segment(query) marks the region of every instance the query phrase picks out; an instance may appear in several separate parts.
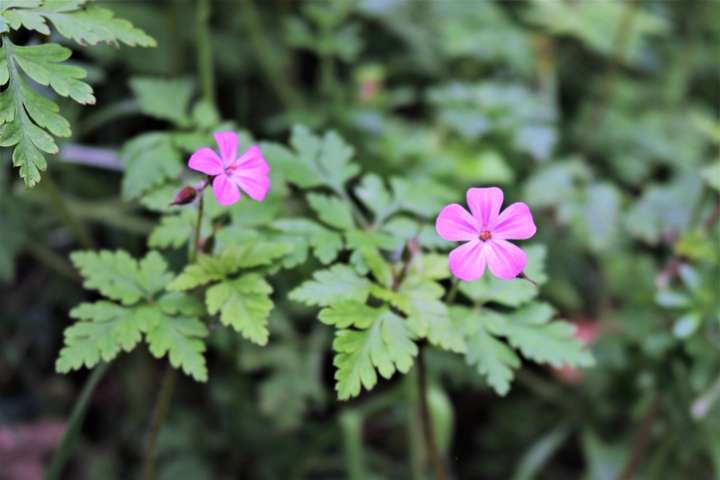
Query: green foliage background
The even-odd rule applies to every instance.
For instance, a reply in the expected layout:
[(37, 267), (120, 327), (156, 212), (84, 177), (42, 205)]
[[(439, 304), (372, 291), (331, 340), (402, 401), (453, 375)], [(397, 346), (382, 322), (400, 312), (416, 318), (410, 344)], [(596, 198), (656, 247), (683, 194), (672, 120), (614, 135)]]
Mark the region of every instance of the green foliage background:
[[(67, 418), (88, 373), (57, 374), (114, 360), (95, 395), (66, 478), (137, 478), (151, 409), (165, 362), (183, 371), (159, 445), (158, 478), (228, 478), (426, 478), (413, 382), (419, 342), (429, 343), (430, 399), (436, 433), (450, 469), (458, 479), (513, 479), (720, 478), (720, 65), (720, 11), (715, 1), (425, 0), (87, 2), (80, 0), (6, 0), (0, 7), (3, 53), (0, 57), (0, 425), (18, 426), (49, 417)], [(459, 303), (448, 310), (440, 300), (448, 286), (443, 243), (431, 227), (442, 204), (462, 201), (467, 187), (501, 185), (506, 199), (530, 204), (539, 233), (528, 246), (528, 275), (541, 285), (487, 278), (459, 287)], [(196, 262), (184, 264), (196, 210), (167, 206), (181, 186), (195, 180), (184, 166), (190, 152), (212, 143), (212, 130), (239, 129), (242, 146), (256, 140), (272, 165), (273, 191), (262, 205), (245, 200), (225, 211), (208, 195), (201, 234), (214, 240)], [(407, 240), (415, 238), (425, 254), (397, 289), (392, 283)], [(562, 318), (596, 334), (589, 353), (569, 340), (574, 330)], [(205, 311), (218, 320), (209, 326), (199, 320)], [(556, 370), (566, 362), (589, 368)], [(200, 300), (188, 292), (205, 287)]]

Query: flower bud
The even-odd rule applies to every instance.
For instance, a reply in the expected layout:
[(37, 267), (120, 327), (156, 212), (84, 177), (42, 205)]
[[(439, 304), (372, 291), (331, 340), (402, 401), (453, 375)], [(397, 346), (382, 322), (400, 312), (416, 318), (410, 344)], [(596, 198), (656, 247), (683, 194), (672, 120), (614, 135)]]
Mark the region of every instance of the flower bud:
[(197, 195), (197, 191), (194, 187), (190, 186), (184, 186), (176, 196), (174, 200), (170, 205), (172, 206), (179, 205), (185, 205), (190, 203), (194, 200)]

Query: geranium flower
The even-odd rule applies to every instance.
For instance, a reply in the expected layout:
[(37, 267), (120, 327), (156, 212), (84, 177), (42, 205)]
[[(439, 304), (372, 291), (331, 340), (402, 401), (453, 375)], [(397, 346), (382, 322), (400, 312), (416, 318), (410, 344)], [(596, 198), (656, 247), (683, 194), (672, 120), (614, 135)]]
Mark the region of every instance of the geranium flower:
[(511, 204), (500, 214), (500, 209), (504, 199), (502, 189), (495, 187), (490, 188), (470, 188), (467, 192), (467, 200), (471, 213), (458, 204), (447, 205), (439, 214), (436, 221), (436, 231), (445, 240), (466, 242), (449, 253), (449, 268), (456, 277), (465, 281), (478, 280), (483, 274), (487, 266), (495, 277), (508, 280), (515, 278), (522, 273), (527, 263), (527, 257), (525, 252), (507, 240), (524, 240), (532, 237), (537, 232), (529, 207), (521, 202)]
[(269, 171), (270, 167), (257, 146), (252, 146), (237, 158), (238, 136), (234, 131), (215, 132), (214, 137), (219, 147), (220, 155), (208, 147), (204, 147), (195, 152), (189, 159), (188, 166), (192, 169), (214, 177), (212, 184), (213, 190), (218, 202), (223, 205), (230, 205), (238, 201), (241, 197), (241, 190), (254, 200), (263, 201), (270, 187)]

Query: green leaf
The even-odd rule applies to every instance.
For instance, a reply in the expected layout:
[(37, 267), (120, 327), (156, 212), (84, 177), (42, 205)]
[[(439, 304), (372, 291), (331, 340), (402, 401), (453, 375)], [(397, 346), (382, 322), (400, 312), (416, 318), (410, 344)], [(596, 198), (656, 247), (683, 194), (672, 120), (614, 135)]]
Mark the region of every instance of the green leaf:
[(387, 190), (380, 177), (374, 174), (368, 174), (363, 177), (361, 181), (355, 189), (355, 194), (374, 215), (376, 225), (382, 219), (386, 218), (395, 210), (396, 206), (391, 195)]
[[(91, 87), (81, 80), (87, 75), (81, 67), (62, 64), (70, 55), (70, 50), (53, 43), (23, 47), (14, 45), (6, 34), (2, 37), (2, 58), (0, 62), (0, 85), (9, 84), (0, 95), (0, 146), (13, 147), (12, 161), (27, 186), (32, 187), (41, 180), (40, 172), (48, 168), (43, 152), (53, 154), (59, 151), (52, 136), (69, 137), (71, 133), (69, 124), (59, 113), (59, 106), (29, 88), (22, 77), (21, 70), (37, 83), (49, 86), (61, 96), (68, 97), (82, 104), (91, 104), (95, 102)], [(81, 10), (85, 2), (81, 0), (49, 0), (43, 3), (32, 0), (17, 2), (6, 0), (0, 7), (0, 31), (16, 30), (22, 27), (47, 35), (51, 34), (46, 21), (52, 22), (60, 34), (83, 43), (113, 42), (120, 41), (129, 45), (155, 45), (154, 40), (124, 20), (113, 18), (112, 11), (93, 5)]]
[(169, 353), (169, 359), (172, 366), (181, 369), (196, 380), (203, 382), (207, 381), (207, 370), (206, 363), (203, 353), (206, 348), (203, 338), (208, 335), (207, 327), (196, 318), (160, 316), (156, 325), (148, 331), (146, 338), (151, 352), (157, 359)]
[(587, 238), (588, 244), (593, 251), (597, 252), (606, 251), (615, 244), (618, 239), (621, 202), (620, 193), (616, 187), (608, 183), (598, 183), (589, 186), (586, 193), (587, 197), (583, 210), (583, 217), (582, 228)]
[(189, 126), (190, 122), (188, 114), (189, 103), (194, 90), (193, 81), (186, 79), (175, 79), (171, 80), (151, 77), (133, 77), (130, 81), (130, 86), (138, 101), (141, 111), (151, 116), (161, 119), (170, 121), (181, 127)]
[(122, 185), (122, 193), (124, 198), (128, 200), (138, 197), (149, 190), (179, 176), (183, 170), (181, 153), (174, 147), (170, 135), (162, 133), (145, 133), (134, 138), (125, 144), (120, 153), (121, 160), (125, 163), (126, 167)]
[(266, 345), (269, 335), (267, 324), (268, 317), (273, 305), (270, 296), (272, 288), (262, 277), (256, 274), (248, 274), (231, 281), (226, 281), (213, 286), (208, 289), (206, 295), (206, 301), (209, 314), (214, 315), (220, 312), (220, 320), (225, 325), (231, 326), (249, 340), (260, 345)]
[(444, 289), (436, 282), (410, 277), (402, 284), (398, 293), (403, 301), (396, 304), (407, 316), (408, 327), (420, 338), (426, 338), (434, 345), (453, 352), (464, 353), (466, 349), (465, 341), (459, 328), (453, 322), (446, 305), (440, 300), (444, 293)]
[(644, 9), (637, 9), (624, 3), (582, 2), (568, 9), (564, 4), (551, 0), (534, 1), (528, 17), (531, 21), (544, 27), (554, 34), (576, 37), (588, 47), (610, 57), (614, 54), (616, 46), (617, 27), (622, 24), (626, 15), (632, 15), (633, 27), (628, 33), (624, 46), (627, 53), (617, 60), (622, 61), (637, 60), (641, 58), (643, 40), (652, 35), (661, 35), (669, 30), (668, 22), (661, 17), (650, 13)]
[(12, 5), (0, 11), (0, 16), (14, 31), (21, 27), (37, 31), (42, 34), (49, 35), (50, 31), (46, 22), (50, 21), (61, 35), (74, 40), (82, 45), (95, 45), (99, 43), (114, 43), (121, 42), (129, 46), (136, 46), (151, 47), (157, 45), (153, 39), (124, 19), (115, 18), (111, 10), (95, 5), (90, 5), (83, 9), (86, 0), (48, 0), (43, 3), (28, 1)]
[(354, 153), (352, 148), (343, 141), (341, 137), (334, 132), (328, 132), (321, 138), (313, 134), (305, 126), (294, 126), (293, 128), (290, 142), (296, 153), (294, 161), (285, 158), (283, 163), (297, 163), (287, 174), (289, 180), (302, 188), (307, 188), (325, 185), (330, 187), (338, 193), (344, 192), (344, 183), (357, 174), (360, 170), (358, 165), (349, 162)]
[(161, 291), (173, 277), (167, 270), (167, 264), (157, 252), (151, 252), (139, 263), (126, 252), (119, 250), (114, 252), (103, 250), (98, 252), (90, 251), (82, 251), (71, 253), (71, 260), (85, 279), (83, 284), (85, 288), (98, 290), (105, 296), (111, 299), (120, 301), (124, 304), (131, 305), (143, 298), (149, 298)]
[(80, 67), (61, 64), (71, 56), (71, 50), (54, 43), (29, 46), (12, 46), (15, 61), (30, 78), (41, 85), (49, 86), (58, 94), (64, 97), (69, 97), (81, 104), (95, 104), (95, 99), (91, 86), (80, 80), (86, 77), (86, 71)]
[(162, 217), (151, 233), (148, 241), (148, 245), (153, 248), (167, 248), (171, 247), (178, 248), (188, 242), (192, 235), (194, 230), (194, 224), (196, 215), (191, 210), (186, 210), (178, 215), (166, 215)]
[(180, 292), (170, 292), (165, 294), (158, 299), (157, 304), (162, 312), (169, 315), (202, 316), (205, 312), (205, 307), (198, 299), (191, 295)]
[(641, 197), (627, 212), (625, 219), (626, 226), (632, 235), (652, 244), (657, 244), (663, 236), (688, 231), (692, 217), (692, 213), (700, 199), (702, 192), (702, 179), (695, 173), (686, 173), (663, 185), (652, 185), (644, 189)]
[(548, 363), (555, 367), (566, 365), (574, 367), (588, 367), (594, 365), (593, 357), (580, 341), (574, 338), (575, 327), (566, 321), (551, 321), (554, 314), (553, 308), (547, 304), (541, 303), (532, 303), (508, 315), (494, 314), (486, 310), (488, 330), (494, 334), (504, 336), (512, 346), (520, 350), (525, 357), (540, 363)]
[(397, 371), (404, 373), (408, 372), (418, 351), (417, 347), (411, 338), (411, 334), (402, 318), (393, 313), (388, 309), (383, 309), (365, 330), (339, 330), (333, 343), (336, 354), (334, 361), (337, 370), (335, 375), (338, 397), (343, 400), (359, 395), (362, 386), (369, 391), (377, 383), (377, 372), (387, 380)]
[(410, 179), (396, 177), (391, 179), (391, 185), (394, 196), (401, 210), (411, 212), (423, 218), (434, 218), (443, 206), (453, 201), (455, 194), (453, 190), (446, 187), (425, 177)]
[(466, 346), (465, 358), (468, 364), (475, 366), (478, 372), (497, 393), (502, 396), (506, 395), (509, 390), (514, 375), (513, 371), (521, 366), (520, 360), (511, 348), (488, 331), (482, 317), (464, 307), (452, 307), (451, 314), (456, 324), (461, 325), (465, 336)]
[(366, 301), (370, 291), (370, 282), (365, 278), (358, 276), (350, 267), (343, 265), (336, 265), (329, 269), (315, 272), (313, 276), (313, 280), (309, 280), (290, 292), (289, 297), (293, 300), (312, 306), (326, 306), (347, 301), (356, 301), (362, 303)]
[(349, 302), (338, 303), (322, 309), (319, 314), (320, 321), (326, 324), (335, 326), (342, 329), (353, 326), (362, 329), (368, 328), (379, 315), (380, 310), (355, 301), (347, 301)]
[(708, 185), (716, 190), (720, 192), (720, 160), (718, 160), (713, 163), (707, 166), (701, 170), (701, 175)]
[(273, 227), (282, 232), (301, 235), (306, 239), (309, 244), (313, 248), (313, 252), (320, 262), (324, 264), (329, 264), (336, 258), (343, 245), (342, 237), (338, 234), (312, 221), (305, 219), (280, 219), (272, 223)]
[(251, 268), (266, 265), (290, 251), (290, 246), (284, 243), (270, 242), (259, 240), (251, 240), (240, 246), (229, 246), (218, 255), (200, 255), (196, 263), (186, 266), (182, 273), (166, 287), (171, 291), (186, 290), (214, 281), (220, 280), (244, 268)]
[(76, 319), (81, 320), (65, 330), (65, 345), (61, 351), (56, 363), (56, 370), (61, 373), (66, 373), (84, 367), (90, 368), (100, 361), (110, 361), (122, 350), (129, 352), (141, 341), (143, 333), (151, 329), (162, 315), (155, 307), (144, 306), (131, 308), (121, 306), (111, 302), (100, 301), (93, 303), (83, 303), (71, 310), (70, 316)]
[(364, 247), (358, 251), (362, 256), (364, 262), (368, 267), (379, 284), (387, 287), (391, 287), (393, 280), (393, 272), (389, 264), (376, 248), (368, 247)]
[(70, 124), (57, 113), (60, 109), (55, 103), (41, 96), (27, 85), (21, 74), (16, 52), (24, 48), (14, 45), (7, 37), (3, 37), (2, 53), (4, 54), (3, 73), (7, 69), (8, 77), (8, 86), (0, 95), (0, 146), (9, 147), (15, 146), (12, 157), (13, 165), (20, 169), (20, 175), (28, 186), (32, 187), (40, 181), (40, 172), (46, 169), (47, 164), (42, 152), (56, 154), (59, 150), (53, 138), (46, 130), (57, 136), (70, 136)]
[[(538, 288), (530, 282), (524, 279), (501, 280), (488, 273), (478, 280), (473, 282), (460, 282), (460, 291), (478, 304), (483, 304), (489, 302), (496, 302), (511, 307), (516, 307), (528, 302), (538, 295)], [(544, 266), (546, 255), (546, 248), (541, 245), (523, 246), (528, 258), (528, 262), (525, 272), (527, 276), (540, 285), (544, 284), (547, 280)]]
[(349, 230), (354, 228), (354, 222), (350, 205), (344, 200), (334, 196), (312, 193), (307, 196), (310, 205), (322, 221), (341, 230)]

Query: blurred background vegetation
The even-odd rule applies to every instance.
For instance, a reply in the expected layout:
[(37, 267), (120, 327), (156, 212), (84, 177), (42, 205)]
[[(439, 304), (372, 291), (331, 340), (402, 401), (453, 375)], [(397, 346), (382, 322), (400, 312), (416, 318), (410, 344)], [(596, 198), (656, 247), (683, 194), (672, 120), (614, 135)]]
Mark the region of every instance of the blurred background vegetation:
[[(527, 202), (534, 211), (539, 241), (547, 246), (547, 282), (540, 293), (578, 327), (578, 335), (591, 346), (598, 365), (584, 371), (524, 368), (506, 397), (498, 397), (469, 366), (437, 351), (428, 359), (434, 374), (432, 407), (451, 471), (457, 479), (642, 479), (720, 478), (720, 120), (720, 9), (716, 1), (480, 0), (209, 1), (209, 19), (216, 99), (222, 117), (262, 138), (286, 141), (291, 124), (337, 130), (353, 145), (364, 168), (381, 174), (433, 179), (460, 193), (470, 186), (500, 185), (509, 197)], [(161, 92), (157, 103), (169, 106), (207, 80), (196, 76), (196, 31), (204, 21), (191, 0), (101, 2), (157, 39), (157, 49), (76, 48), (72, 59), (88, 69), (99, 105), (92, 108), (61, 102), (74, 130), (39, 187), (26, 190), (11, 169), (8, 148), (0, 151), (0, 479), (38, 479), (89, 372), (58, 376), (53, 368), (70, 307), (85, 297), (77, 276), (67, 260), (68, 252), (90, 244), (142, 253), (156, 218), (123, 193), (123, 145), (142, 131), (167, 129), (168, 123), (142, 114), (134, 84), (152, 76), (175, 79), (179, 89)], [(345, 403), (334, 400), (329, 329), (282, 297), (271, 323), (273, 340), (264, 350), (222, 335), (211, 337), (211, 382), (202, 386), (183, 376), (161, 439), (159, 473), (162, 479), (411, 478), (415, 432), (409, 427), (401, 379)], [(137, 477), (150, 410), (162, 366), (142, 349), (115, 361), (93, 397), (78, 449), (65, 478), (116, 479)], [(20, 36), (15, 43), (30, 42), (33, 35)]]

